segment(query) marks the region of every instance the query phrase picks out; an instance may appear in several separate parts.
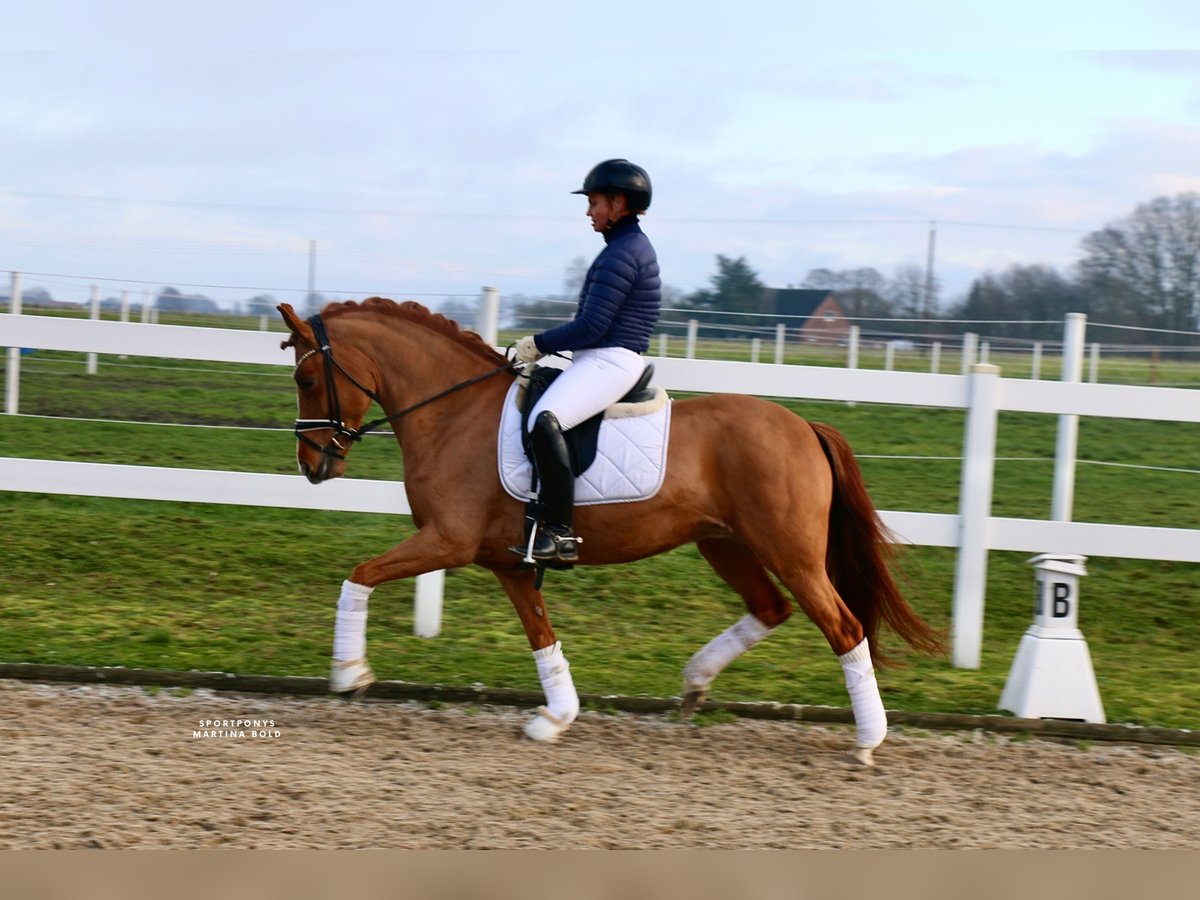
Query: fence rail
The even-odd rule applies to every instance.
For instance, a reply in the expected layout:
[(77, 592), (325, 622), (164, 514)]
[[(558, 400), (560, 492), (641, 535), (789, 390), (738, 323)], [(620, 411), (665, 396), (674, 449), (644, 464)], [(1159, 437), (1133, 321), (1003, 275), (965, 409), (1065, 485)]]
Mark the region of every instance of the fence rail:
[[(1200, 563), (1200, 530), (1086, 523), (1063, 521), (999, 518), (990, 515), (997, 413), (1003, 409), (1058, 415), (1061, 436), (1078, 415), (1200, 423), (1200, 392), (1185, 389), (1003, 379), (994, 365), (975, 364), (967, 375), (950, 375), (653, 357), (658, 383), (670, 390), (692, 392), (733, 392), (772, 397), (959, 408), (967, 410), (958, 515), (883, 510), (882, 517), (901, 541), (917, 545), (958, 548), (953, 604), (953, 663), (975, 669), (980, 663), (988, 551), (1004, 549)], [(0, 466), (0, 490), (13, 491), (406, 514), (409, 510), (403, 483), (344, 478), (315, 488), (299, 476), (48, 461), (6, 458)], [(0, 346), (283, 366), (291, 366), (291, 355), (280, 352), (278, 333), (7, 314), (0, 314)], [(1055, 486), (1074, 481), (1074, 441), (1060, 441), (1056, 461)], [(418, 578), (418, 599), (440, 606), (441, 572)], [(1083, 318), (1068, 319), (1063, 344), (1083, 359)], [(432, 615), (418, 611), (427, 634)], [(10, 384), (14, 377), (14, 355), (9, 353)]]

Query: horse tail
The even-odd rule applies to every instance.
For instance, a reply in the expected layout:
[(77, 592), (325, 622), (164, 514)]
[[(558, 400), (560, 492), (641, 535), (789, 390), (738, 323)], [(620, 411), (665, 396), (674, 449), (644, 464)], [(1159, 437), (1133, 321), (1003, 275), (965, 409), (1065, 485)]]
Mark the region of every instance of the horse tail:
[(810, 423), (832, 468), (834, 483), (830, 514), (826, 569), (835, 588), (862, 626), (875, 662), (887, 663), (887, 655), (880, 652), (876, 636), (881, 619), (906, 642), (917, 651), (933, 654), (945, 653), (945, 636), (921, 618), (906, 601), (889, 569), (889, 563), (896, 555), (895, 546), (870, 497), (853, 452), (846, 438), (834, 427), (824, 423)]

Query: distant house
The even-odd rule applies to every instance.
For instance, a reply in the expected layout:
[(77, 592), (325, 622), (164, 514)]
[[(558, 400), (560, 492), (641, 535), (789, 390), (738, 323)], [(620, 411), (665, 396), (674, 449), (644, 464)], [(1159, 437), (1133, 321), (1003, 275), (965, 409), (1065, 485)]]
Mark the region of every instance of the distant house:
[(766, 288), (768, 305), (779, 318), (777, 323), (785, 326), (790, 337), (810, 343), (831, 344), (835, 345), (847, 343), (850, 326), (843, 309), (837, 299), (835, 292), (823, 289), (784, 289)]

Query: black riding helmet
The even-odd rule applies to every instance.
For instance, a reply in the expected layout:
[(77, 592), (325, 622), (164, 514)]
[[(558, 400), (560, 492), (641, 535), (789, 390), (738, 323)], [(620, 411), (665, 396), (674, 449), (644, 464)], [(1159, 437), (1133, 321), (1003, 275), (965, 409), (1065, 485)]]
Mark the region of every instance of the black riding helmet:
[(582, 188), (571, 193), (585, 195), (595, 192), (610, 194), (620, 193), (626, 195), (631, 211), (640, 212), (649, 208), (652, 194), (652, 188), (649, 176), (644, 169), (624, 159), (609, 159), (598, 164), (586, 175)]

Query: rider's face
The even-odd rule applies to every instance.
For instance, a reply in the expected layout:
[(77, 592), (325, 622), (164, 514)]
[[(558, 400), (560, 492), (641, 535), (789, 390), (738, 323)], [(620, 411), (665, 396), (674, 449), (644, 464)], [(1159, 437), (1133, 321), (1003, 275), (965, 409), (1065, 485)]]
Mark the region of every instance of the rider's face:
[(612, 197), (600, 192), (590, 192), (588, 196), (587, 216), (591, 219), (594, 231), (602, 233), (624, 213), (625, 197), (619, 194)]

